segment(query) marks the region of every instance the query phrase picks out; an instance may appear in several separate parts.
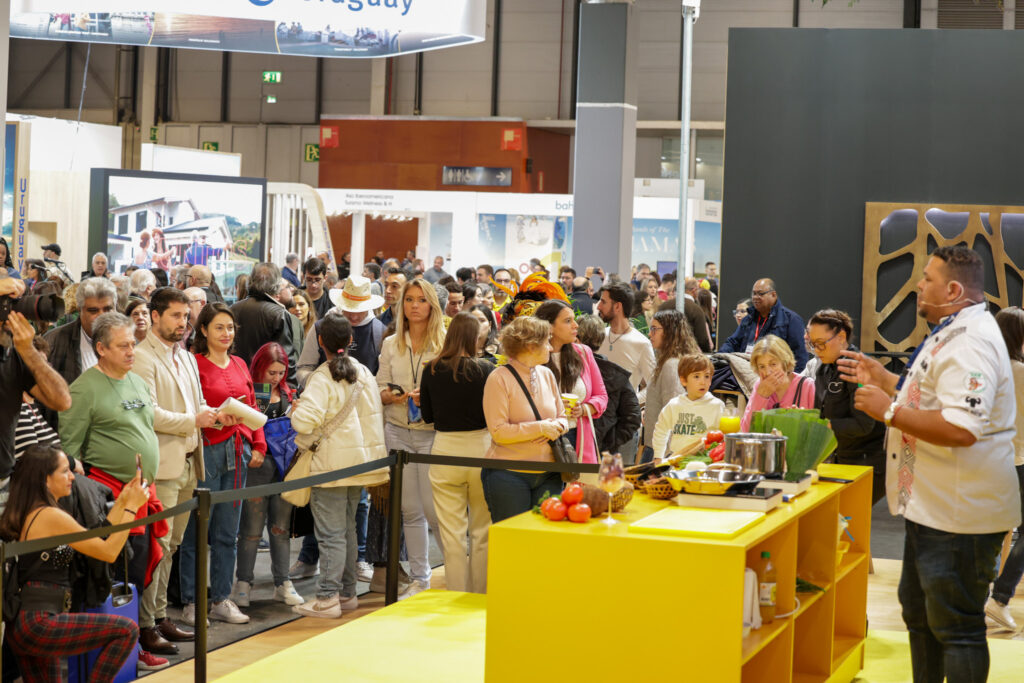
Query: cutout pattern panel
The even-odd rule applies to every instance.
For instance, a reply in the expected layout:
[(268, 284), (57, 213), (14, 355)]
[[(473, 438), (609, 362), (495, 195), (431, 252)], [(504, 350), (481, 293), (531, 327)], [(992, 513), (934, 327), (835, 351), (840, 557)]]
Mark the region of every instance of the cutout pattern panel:
[(931, 251), (940, 246), (962, 244), (970, 246), (979, 253), (984, 263), (986, 299), (993, 307), (1020, 306), (1024, 287), (1024, 206), (959, 205), (867, 202), (865, 216), (861, 348), (870, 351), (904, 352), (920, 343), (928, 333), (926, 321), (916, 315), (916, 286)]

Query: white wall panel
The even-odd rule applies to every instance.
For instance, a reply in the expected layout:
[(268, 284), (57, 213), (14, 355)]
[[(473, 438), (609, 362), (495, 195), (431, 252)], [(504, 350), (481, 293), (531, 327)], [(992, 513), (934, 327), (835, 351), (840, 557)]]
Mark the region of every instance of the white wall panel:
[(186, 121), (220, 121), (221, 114), (222, 53), (203, 50), (179, 50), (174, 52), (176, 82), (172, 97), (172, 110), (175, 120)]

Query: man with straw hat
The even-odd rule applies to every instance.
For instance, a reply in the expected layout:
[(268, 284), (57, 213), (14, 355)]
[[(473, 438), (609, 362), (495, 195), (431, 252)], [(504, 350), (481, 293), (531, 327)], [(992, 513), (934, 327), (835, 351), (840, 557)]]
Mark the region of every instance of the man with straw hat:
[[(385, 325), (375, 317), (373, 311), (384, 305), (384, 298), (371, 291), (372, 284), (369, 279), (358, 275), (350, 275), (341, 289), (331, 289), (327, 293), (334, 306), (327, 315), (344, 315), (353, 327), (353, 337), (348, 353), (375, 374), (378, 368), (379, 356)], [(306, 378), (322, 363), (326, 360), (317, 340), (320, 324), (319, 320), (308, 332), (299, 361), (299, 366), (297, 375), (300, 386), (304, 385)]]

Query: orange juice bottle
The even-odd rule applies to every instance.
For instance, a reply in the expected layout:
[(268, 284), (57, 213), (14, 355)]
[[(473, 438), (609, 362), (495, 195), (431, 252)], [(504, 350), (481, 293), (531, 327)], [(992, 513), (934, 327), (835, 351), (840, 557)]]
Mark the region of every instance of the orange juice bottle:
[(759, 606), (763, 625), (773, 623), (776, 613), (776, 570), (770, 558), (770, 552), (762, 550), (761, 557), (763, 561), (758, 571), (759, 589)]

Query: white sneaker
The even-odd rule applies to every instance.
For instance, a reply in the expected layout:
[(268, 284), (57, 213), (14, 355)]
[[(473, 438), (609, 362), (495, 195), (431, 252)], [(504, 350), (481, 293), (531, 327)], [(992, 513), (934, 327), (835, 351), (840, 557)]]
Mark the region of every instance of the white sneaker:
[(291, 580), (286, 580), (280, 585), (275, 587), (274, 599), (283, 602), (288, 605), (293, 606), (300, 605), (305, 602), (304, 598), (296, 592)]
[(427, 582), (416, 580), (411, 583), (405, 590), (400, 592), (398, 599), (400, 601), (404, 600), (430, 588), (429, 582)]
[[(183, 607), (182, 614), (182, 622), (193, 627), (196, 625), (195, 614), (196, 616), (196, 607), (195, 603), (188, 603)], [(209, 625), (209, 618), (206, 621), (207, 628)]]
[(244, 624), (249, 622), (250, 618), (239, 610), (236, 604), (230, 598), (223, 601), (213, 603), (210, 613), (210, 619), (235, 624)]
[(357, 563), (357, 580), (368, 583), (372, 580), (374, 573), (374, 566), (366, 561)]
[(358, 608), (358, 600), (357, 596), (352, 596), (351, 598), (339, 599), (340, 608), (344, 611), (350, 611), (354, 610)]
[(250, 603), (251, 583), (244, 581), (236, 580), (231, 593), (230, 598), (238, 607), (249, 607)]
[(289, 571), (289, 579), (298, 579), (309, 578), (315, 576), (319, 573), (319, 569), (318, 564), (308, 564), (298, 559), (291, 567)]
[(985, 613), (987, 617), (997, 624), (1001, 628), (1012, 631), (1016, 631), (1018, 627), (1015, 621), (1010, 613), (1008, 605), (1003, 605), (998, 602), (994, 598), (990, 597), (985, 604)]
[(318, 598), (312, 602), (294, 606), (293, 605), (292, 610), (299, 615), (320, 618), (340, 618), (342, 614), (341, 604), (337, 593), (328, 599)]

